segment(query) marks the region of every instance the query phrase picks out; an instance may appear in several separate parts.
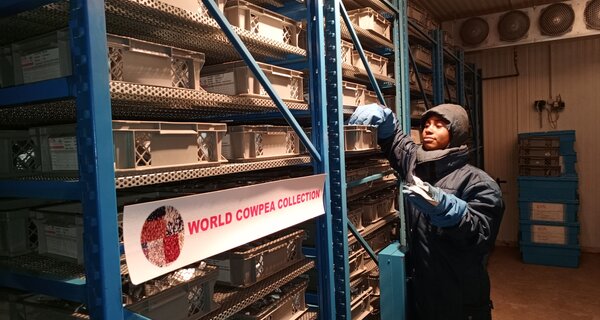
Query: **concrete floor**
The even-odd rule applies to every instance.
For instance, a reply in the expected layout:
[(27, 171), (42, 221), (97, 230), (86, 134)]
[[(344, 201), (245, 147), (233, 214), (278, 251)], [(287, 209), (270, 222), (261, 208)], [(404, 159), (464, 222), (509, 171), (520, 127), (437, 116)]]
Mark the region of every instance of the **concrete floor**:
[(491, 294), (494, 305), (493, 320), (600, 320), (600, 254), (583, 253), (580, 259), (580, 268), (570, 268), (552, 267), (522, 263), (519, 250), (515, 247), (496, 247), (489, 260), (488, 269), (490, 274), (492, 290)]

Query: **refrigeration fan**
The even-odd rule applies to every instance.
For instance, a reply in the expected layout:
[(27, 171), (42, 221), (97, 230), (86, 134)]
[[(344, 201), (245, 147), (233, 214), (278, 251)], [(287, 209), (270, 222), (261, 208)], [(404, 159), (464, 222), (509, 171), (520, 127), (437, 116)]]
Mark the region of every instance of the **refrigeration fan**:
[(483, 42), (487, 37), (489, 33), (489, 26), (487, 22), (483, 19), (479, 17), (474, 17), (468, 19), (463, 22), (460, 28), (460, 37), (463, 43), (467, 45), (474, 46), (479, 44)]
[(502, 41), (510, 41), (510, 42), (519, 40), (525, 37), (530, 27), (530, 20), (528, 16), (525, 12), (518, 10), (514, 10), (506, 13), (500, 17), (497, 28), (498, 28), (499, 39)]
[(600, 30), (600, 0), (590, 0), (586, 5), (584, 12), (584, 18), (586, 26), (591, 29)]
[(564, 3), (555, 3), (543, 9), (539, 18), (539, 25), (541, 33), (548, 36), (559, 36), (568, 32), (572, 29), (575, 18), (575, 13), (571, 5)]

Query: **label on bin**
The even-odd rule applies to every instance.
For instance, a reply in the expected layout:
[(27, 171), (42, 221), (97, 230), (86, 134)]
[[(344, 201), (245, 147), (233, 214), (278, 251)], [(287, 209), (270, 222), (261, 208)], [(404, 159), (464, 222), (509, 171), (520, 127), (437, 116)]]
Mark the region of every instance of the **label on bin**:
[(21, 57), (21, 67), (23, 75), (23, 79), (24, 83), (28, 83), (61, 77), (61, 68), (60, 63), (59, 48), (52, 48), (25, 55)]
[(217, 74), (205, 76), (201, 76), (200, 80), (202, 88), (208, 89), (207, 91), (211, 92), (224, 94), (229, 95), (234, 95), (238, 93), (235, 90), (235, 78), (233, 72), (226, 72), (228, 73)]
[(531, 219), (541, 221), (552, 221), (561, 222), (565, 220), (565, 205), (558, 203), (546, 203), (532, 202), (531, 205)]
[(76, 137), (54, 137), (48, 139), (52, 170), (78, 170), (77, 150)]
[(566, 228), (561, 226), (534, 225), (532, 227), (532, 239), (534, 243), (559, 244), (566, 244)]
[(323, 191), (325, 175), (320, 174), (206, 193), (125, 206), (123, 212), (123, 235), (126, 261), (133, 284), (137, 284), (223, 252), (318, 216), (324, 214)]

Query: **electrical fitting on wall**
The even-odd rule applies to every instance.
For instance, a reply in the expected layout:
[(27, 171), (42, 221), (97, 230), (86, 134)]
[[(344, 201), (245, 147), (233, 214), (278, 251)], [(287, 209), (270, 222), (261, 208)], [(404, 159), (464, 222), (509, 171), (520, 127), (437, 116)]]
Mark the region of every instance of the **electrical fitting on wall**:
[(552, 129), (556, 129), (558, 124), (559, 112), (563, 111), (565, 107), (565, 103), (562, 99), (560, 94), (553, 100), (546, 101), (544, 100), (538, 100), (534, 101), (534, 109), (538, 112), (539, 118), (539, 124), (541, 129), (543, 126), (543, 111), (546, 110), (547, 114), (548, 121)]

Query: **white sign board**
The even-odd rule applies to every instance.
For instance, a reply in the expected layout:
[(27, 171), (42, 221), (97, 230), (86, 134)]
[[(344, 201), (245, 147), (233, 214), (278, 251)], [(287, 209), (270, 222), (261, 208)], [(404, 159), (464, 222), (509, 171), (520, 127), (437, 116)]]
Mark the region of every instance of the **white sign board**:
[(123, 232), (126, 260), (132, 284), (138, 284), (190, 264), (318, 216), (324, 213), (323, 192), (325, 175), (322, 174), (206, 193), (126, 206), (123, 213)]

